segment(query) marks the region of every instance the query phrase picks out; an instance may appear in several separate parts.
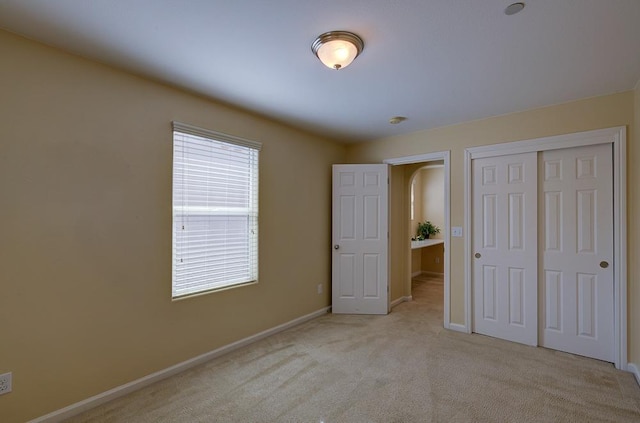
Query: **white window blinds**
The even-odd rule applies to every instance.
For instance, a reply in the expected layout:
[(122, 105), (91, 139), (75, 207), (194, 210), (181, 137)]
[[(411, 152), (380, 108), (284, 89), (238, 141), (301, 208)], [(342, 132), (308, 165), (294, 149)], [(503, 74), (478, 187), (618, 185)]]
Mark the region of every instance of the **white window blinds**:
[(172, 294), (173, 298), (255, 281), (258, 276), (258, 159), (260, 143), (242, 139), (174, 122), (173, 127), (173, 273)]

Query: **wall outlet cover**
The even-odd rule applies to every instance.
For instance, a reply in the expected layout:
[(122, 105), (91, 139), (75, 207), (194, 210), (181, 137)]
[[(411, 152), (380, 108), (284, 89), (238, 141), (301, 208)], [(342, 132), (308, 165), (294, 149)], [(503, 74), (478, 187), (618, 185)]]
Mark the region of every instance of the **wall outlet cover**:
[(451, 230), (451, 235), (454, 237), (462, 237), (463, 235), (463, 228), (461, 227), (452, 227)]
[(12, 374), (10, 371), (9, 373), (5, 373), (0, 375), (0, 395), (8, 393), (12, 391)]

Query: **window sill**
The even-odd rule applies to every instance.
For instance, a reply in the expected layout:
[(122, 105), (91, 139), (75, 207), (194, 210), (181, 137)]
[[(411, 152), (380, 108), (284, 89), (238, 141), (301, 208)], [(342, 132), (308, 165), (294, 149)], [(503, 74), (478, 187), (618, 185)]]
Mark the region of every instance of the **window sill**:
[(225, 291), (237, 288), (249, 286), (258, 284), (257, 280), (253, 281), (226, 286), (205, 291), (182, 295), (177, 297), (171, 297), (172, 302), (180, 301), (193, 298), (207, 295), (223, 291)]

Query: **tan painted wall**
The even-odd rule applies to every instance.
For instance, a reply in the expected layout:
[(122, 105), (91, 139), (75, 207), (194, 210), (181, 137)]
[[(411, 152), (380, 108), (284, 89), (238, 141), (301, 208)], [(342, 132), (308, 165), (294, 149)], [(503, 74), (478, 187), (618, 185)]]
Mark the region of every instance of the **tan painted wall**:
[[(379, 140), (375, 142), (350, 145), (348, 151), (348, 161), (355, 163), (376, 163), (384, 159), (451, 150), (451, 226), (464, 226), (464, 181), (463, 177), (464, 149), (468, 147), (494, 144), (625, 125), (630, 129), (629, 144), (640, 143), (633, 130), (634, 120), (634, 91), (620, 93), (480, 120)], [(451, 323), (464, 324), (464, 238), (451, 238)], [(640, 308), (640, 297), (637, 292), (638, 268), (630, 268), (629, 286), (633, 293), (630, 297), (630, 309)], [(640, 328), (635, 323), (629, 338), (636, 362), (640, 361)], [(392, 263), (402, 263), (402, 257), (409, 256), (408, 250), (400, 248), (394, 249), (392, 244), (391, 256)], [(630, 217), (640, 201), (640, 195), (631, 188)], [(630, 144), (629, 164), (640, 161), (640, 151)], [(629, 187), (640, 185), (640, 175), (634, 171), (629, 174)], [(402, 203), (392, 202), (390, 216), (401, 215)], [(638, 242), (634, 242), (629, 251), (630, 263), (638, 254)], [(632, 216), (629, 222), (630, 232), (637, 235), (639, 225)], [(629, 317), (638, 316), (638, 311)]]
[(429, 221), (442, 230), (439, 234), (435, 234), (432, 238), (442, 239), (445, 225), (444, 210), (444, 167), (437, 167), (435, 168), (426, 168), (421, 170), (420, 174), (422, 182), (422, 217), (421, 221)]
[(440, 244), (438, 245), (431, 246), (422, 249), (421, 265), (421, 269), (423, 272), (436, 273), (444, 274), (444, 244)]
[(413, 275), (421, 272), (444, 273), (444, 248), (442, 244), (433, 246), (416, 249), (411, 249), (411, 274)]
[(411, 274), (413, 275), (422, 272), (422, 250), (424, 249), (412, 249), (411, 252)]
[[(330, 305), (330, 233), (331, 163), (345, 162), (345, 147), (263, 119), (0, 31), (0, 129), (0, 191), (2, 199), (0, 210), (0, 372), (13, 371), (14, 392), (0, 397), (0, 420), (7, 423), (26, 421)], [(260, 283), (180, 301), (171, 302), (171, 215), (172, 119), (263, 142), (260, 169)], [(324, 295), (317, 295), (316, 284), (324, 284)]]
[[(430, 221), (444, 231), (444, 169), (440, 167), (431, 168), (427, 167), (419, 170), (415, 174), (415, 203), (416, 203), (414, 219), (410, 223), (410, 237), (415, 236), (418, 222)], [(443, 273), (444, 269), (444, 255), (442, 246), (435, 246), (411, 251), (411, 273), (412, 275), (418, 272), (428, 272)], [(432, 238), (443, 238), (443, 232), (437, 234)], [(409, 179), (406, 183), (410, 183)]]
[[(440, 228), (441, 232), (432, 236), (432, 238), (442, 239), (444, 236), (445, 225), (444, 206), (444, 167), (428, 167), (420, 171), (422, 182), (423, 197), (422, 200), (422, 221), (430, 221), (436, 226)], [(421, 270), (425, 272), (444, 273), (444, 251), (443, 244), (422, 249), (421, 266)]]
[[(389, 210), (389, 222), (390, 251), (405, 251), (404, 255), (390, 255), (389, 284), (390, 291), (389, 296), (390, 302), (409, 294), (406, 286), (407, 275), (411, 269), (410, 238), (408, 234), (409, 231), (407, 223), (410, 218), (408, 205), (409, 199), (409, 191), (405, 172), (402, 166), (390, 166), (390, 190), (389, 194), (391, 206)], [(399, 205), (398, 207), (392, 205)]]

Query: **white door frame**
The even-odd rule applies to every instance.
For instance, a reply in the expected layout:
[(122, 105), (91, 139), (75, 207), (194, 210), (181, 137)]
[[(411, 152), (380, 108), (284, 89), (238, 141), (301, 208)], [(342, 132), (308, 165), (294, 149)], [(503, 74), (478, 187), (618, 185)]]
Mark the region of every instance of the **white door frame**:
[[(450, 150), (439, 152), (385, 159), (383, 163), (394, 165), (399, 165), (412, 164), (433, 161), (438, 161), (442, 160), (444, 164), (444, 217), (445, 221), (444, 242), (444, 328), (456, 330), (460, 331), (460, 325), (451, 323), (450, 320)], [(407, 237), (407, 245), (410, 245), (410, 241)]]
[[(472, 184), (471, 161), (476, 158), (498, 156), (601, 144), (613, 144), (613, 176), (614, 262), (614, 363), (617, 369), (628, 370), (627, 355), (627, 220), (626, 185), (627, 181), (626, 164), (626, 126), (611, 128), (498, 144), (465, 149), (464, 168), (465, 187), (464, 216), (467, 233), (471, 234), (471, 188)], [(472, 249), (471, 236), (466, 236), (465, 241), (465, 324), (467, 333), (471, 333), (472, 306), (471, 301), (471, 259)]]

